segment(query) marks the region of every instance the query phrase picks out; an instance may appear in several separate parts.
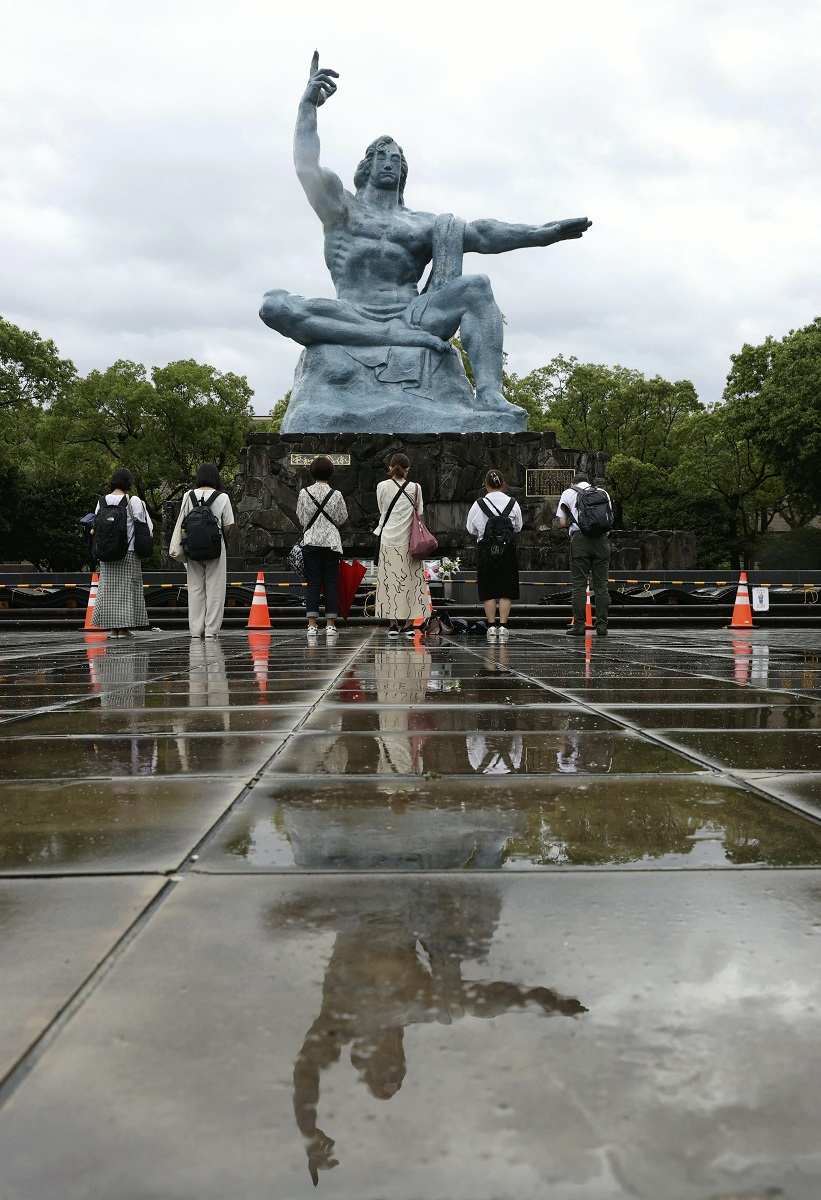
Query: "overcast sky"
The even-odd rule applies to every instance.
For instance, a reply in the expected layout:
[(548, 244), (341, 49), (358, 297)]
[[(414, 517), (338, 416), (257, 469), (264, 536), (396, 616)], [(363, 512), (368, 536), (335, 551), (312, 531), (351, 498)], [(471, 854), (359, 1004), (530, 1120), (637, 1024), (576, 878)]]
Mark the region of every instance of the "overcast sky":
[(465, 271), (487, 271), (507, 320), (506, 346), (512, 368), (523, 374), (558, 353), (694, 380), (703, 400), (719, 399), (731, 353), (743, 343), (808, 323), (819, 313), (821, 166), (819, 162), (821, 4), (790, 0), (785, 14), (769, 0), (638, 0), (602, 3), (391, 4), (144, 0), (139, 4), (0, 0), (0, 314), (55, 340), (82, 372), (128, 357), (152, 365), (190, 356), (249, 376), (261, 413), (288, 389), (300, 348), (263, 327), (256, 314), (263, 291), (276, 285), (306, 295), (334, 295), (322, 257), (321, 228), (300, 190), (291, 162), (292, 124), (314, 46), (341, 75), (338, 93), (319, 111), (323, 159), (348, 185), (365, 145), (381, 132), (398, 138), (410, 163), (406, 200), (412, 208), (533, 222), (588, 214), (595, 224), (582, 241), (491, 258), (468, 255)]

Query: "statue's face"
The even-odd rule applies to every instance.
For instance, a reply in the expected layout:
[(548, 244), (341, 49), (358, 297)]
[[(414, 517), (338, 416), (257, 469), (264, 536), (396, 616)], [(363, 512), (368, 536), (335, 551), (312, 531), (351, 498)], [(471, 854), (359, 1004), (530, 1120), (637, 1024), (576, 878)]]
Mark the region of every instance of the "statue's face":
[(370, 182), (375, 187), (386, 190), (398, 190), (401, 174), (401, 152), (396, 142), (387, 142), (376, 149), (371, 166)]

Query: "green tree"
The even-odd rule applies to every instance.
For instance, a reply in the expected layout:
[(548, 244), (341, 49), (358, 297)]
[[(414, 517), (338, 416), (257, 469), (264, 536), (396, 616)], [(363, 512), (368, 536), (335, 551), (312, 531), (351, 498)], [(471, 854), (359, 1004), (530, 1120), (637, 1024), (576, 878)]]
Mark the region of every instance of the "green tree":
[(780, 340), (768, 338), (758, 346), (746, 344), (734, 355), (724, 394), (727, 404), (732, 407), (739, 427), (781, 474), (785, 483), (784, 515), (795, 525), (804, 523), (821, 509), (821, 333), (820, 316), (807, 326), (789, 333)]
[[(268, 420), (264, 424), (264, 430), (268, 432), (279, 433), (290, 401), (291, 393), (290, 389), (286, 394), (277, 401), (271, 410)], [(256, 428), (263, 430), (262, 422)]]
[(155, 517), (160, 514), (163, 503), (180, 495), (190, 483), (199, 463), (212, 460), (230, 481), (251, 420), (250, 403), (253, 393), (246, 379), (232, 373), (221, 373), (211, 366), (184, 359), (153, 370), (149, 379), (143, 365), (120, 360), (105, 371), (92, 371), (79, 385), (69, 412), (55, 405), (55, 418), (68, 421), (67, 443), (85, 453), (106, 455), (111, 466), (123, 465), (133, 472), (136, 487)]
[(751, 565), (756, 541), (765, 531), (784, 493), (783, 480), (768, 460), (764, 458), (731, 405), (716, 405), (691, 417), (682, 433), (678, 461), (672, 474), (672, 483), (680, 495), (708, 499), (712, 507), (713, 522), (722, 533), (730, 552), (733, 566)]

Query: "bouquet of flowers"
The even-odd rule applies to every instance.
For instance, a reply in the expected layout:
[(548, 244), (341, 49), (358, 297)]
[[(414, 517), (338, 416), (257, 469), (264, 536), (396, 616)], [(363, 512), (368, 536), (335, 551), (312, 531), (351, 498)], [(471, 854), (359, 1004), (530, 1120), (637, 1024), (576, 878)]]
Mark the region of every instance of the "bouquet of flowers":
[(452, 580), (454, 576), (460, 573), (461, 569), (461, 561), (458, 557), (454, 559), (443, 557), (439, 562), (439, 575), (442, 580)]

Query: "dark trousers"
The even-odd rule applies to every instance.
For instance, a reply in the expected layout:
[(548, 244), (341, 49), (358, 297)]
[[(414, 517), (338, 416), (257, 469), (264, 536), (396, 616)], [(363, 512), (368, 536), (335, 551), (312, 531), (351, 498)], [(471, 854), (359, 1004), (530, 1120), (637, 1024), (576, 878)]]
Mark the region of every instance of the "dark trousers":
[(585, 618), (586, 590), (588, 579), (592, 579), (592, 589), (595, 600), (595, 620), (597, 628), (606, 629), (609, 605), (608, 576), (609, 572), (610, 550), (608, 535), (590, 537), (578, 532), (571, 537), (570, 546), (571, 553), (570, 566), (574, 621), (577, 628), (584, 628)]
[(306, 611), (308, 617), (319, 617), (320, 593), (324, 593), (326, 618), (335, 618), (338, 614), (338, 578), (340, 555), (329, 549), (304, 545), (302, 553), (307, 584)]

